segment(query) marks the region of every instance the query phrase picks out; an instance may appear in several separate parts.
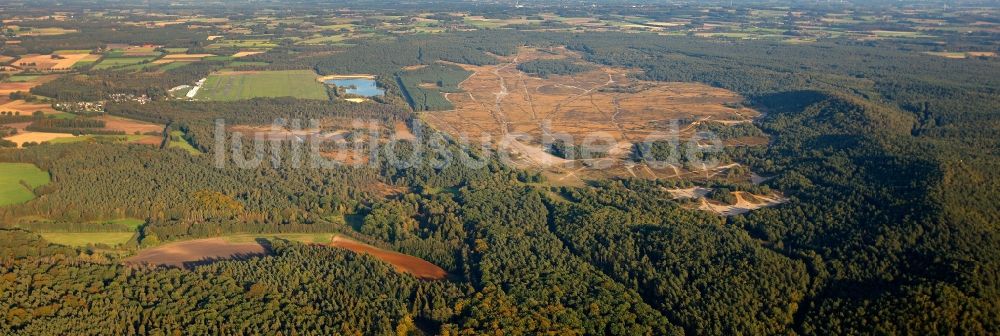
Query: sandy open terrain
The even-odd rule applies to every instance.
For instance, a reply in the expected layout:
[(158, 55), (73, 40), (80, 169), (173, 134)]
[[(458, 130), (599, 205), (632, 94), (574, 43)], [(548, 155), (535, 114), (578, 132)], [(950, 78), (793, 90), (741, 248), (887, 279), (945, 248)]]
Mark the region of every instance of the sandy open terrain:
[(394, 125), (394, 132), (397, 140), (404, 140), (411, 141), (416, 140), (416, 136), (412, 133), (406, 123), (402, 122), (396, 122)]
[(358, 253), (362, 253), (371, 255), (394, 266), (397, 271), (411, 274), (418, 278), (425, 279), (436, 280), (445, 278), (447, 274), (443, 269), (431, 263), (419, 258), (395, 252), (384, 250), (340, 236), (336, 236), (330, 244), (330, 246), (346, 249)]
[(711, 189), (700, 187), (690, 187), (692, 188), (678, 189), (667, 189), (666, 191), (672, 195), (676, 199), (695, 199), (704, 198), (711, 190)]
[[(743, 192), (734, 192), (733, 194), (738, 201), (734, 204), (722, 204), (702, 198), (698, 209), (717, 213), (726, 216), (730, 216), (744, 214), (753, 210), (785, 203), (789, 200), (778, 194), (768, 196), (758, 195), (753, 195)], [(754, 199), (754, 202), (747, 199)]]
[(266, 248), (257, 242), (239, 243), (233, 243), (220, 238), (210, 238), (168, 244), (154, 248), (144, 250), (132, 257), (125, 259), (123, 263), (130, 266), (141, 266), (146, 265), (176, 267), (190, 267), (195, 264), (215, 260), (241, 258), (266, 255), (268, 252)]
[[(483, 134), (489, 135), (494, 143), (505, 142), (515, 164), (523, 167), (556, 168), (555, 175), (558, 179), (577, 178), (583, 173), (593, 177), (594, 172), (563, 170), (564, 163), (542, 150), (542, 138), (571, 136), (576, 145), (589, 141), (596, 147), (609, 149), (610, 158), (590, 160), (589, 164), (611, 165), (599, 171), (600, 177), (627, 176), (656, 178), (678, 173), (673, 168), (625, 167), (623, 162), (634, 143), (662, 139), (675, 133), (683, 141), (689, 140), (699, 122), (720, 121), (727, 125), (749, 122), (761, 114), (755, 110), (738, 107), (743, 98), (734, 92), (697, 83), (678, 83), (639, 81), (629, 78), (634, 70), (606, 67), (584, 62), (576, 53), (559, 48), (542, 51), (523, 47), (516, 55), (501, 58), (504, 63), (484, 66), (458, 65), (474, 73), (458, 86), (465, 92), (444, 94), (456, 106), (454, 110), (420, 114), (422, 118), (435, 128), (449, 133), (458, 138), (478, 139)], [(592, 70), (572, 75), (553, 75), (546, 78), (535, 77), (517, 70), (518, 64), (536, 59), (563, 59), (591, 66)], [(516, 134), (518, 141), (500, 141)], [(760, 143), (755, 139), (746, 139), (754, 143)]]
[(757, 195), (739, 191), (731, 193), (737, 200), (735, 204), (726, 204), (705, 198), (713, 189), (701, 187), (694, 187), (682, 189), (663, 189), (667, 192), (675, 199), (695, 199), (699, 200), (697, 209), (714, 213), (725, 216), (730, 216), (748, 213), (753, 210), (782, 204), (789, 201), (784, 197), (779, 193), (775, 193), (771, 195)]

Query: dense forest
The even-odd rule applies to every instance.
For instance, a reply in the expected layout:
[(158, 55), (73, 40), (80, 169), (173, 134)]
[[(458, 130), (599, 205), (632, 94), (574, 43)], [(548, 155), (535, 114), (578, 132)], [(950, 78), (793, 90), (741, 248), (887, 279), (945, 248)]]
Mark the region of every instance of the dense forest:
[[(950, 60), (919, 56), (891, 45), (840, 40), (798, 45), (754, 40), (716, 40), (651, 34), (530, 32), (499, 29), (373, 39), (339, 51), (283, 45), (252, 59), (268, 61), (259, 69), (314, 69), (321, 74), (373, 73), (387, 93), (385, 99), (363, 103), (276, 98), (221, 102), (167, 100), (168, 88), (192, 82), (225, 65), (210, 60), (166, 71), (97, 71), (67, 75), (32, 89), (32, 93), (63, 101), (105, 100), (115, 94), (146, 95), (151, 102), (110, 101), (106, 113), (161, 124), (181, 133), (197, 152), (135, 144), (91, 143), (55, 144), (0, 150), (0, 162), (29, 162), (49, 173), (53, 182), (33, 190), (36, 200), (0, 208), (0, 330), (14, 334), (393, 334), (612, 334), (616, 335), (731, 334), (1000, 334), (1000, 162), (1000, 70), (995, 59)], [(521, 64), (521, 70), (541, 76), (571, 74), (599, 65), (633, 68), (642, 80), (698, 82), (735, 91), (765, 115), (751, 123), (730, 126), (709, 122), (697, 127), (726, 139), (768, 136), (767, 146), (734, 146), (700, 159), (725, 157), (768, 179), (760, 184), (627, 178), (591, 181), (582, 187), (554, 186), (538, 172), (510, 168), (488, 150), (469, 148), (421, 123), (417, 115), (451, 107), (441, 94), (451, 92), (470, 73), (445, 62), (486, 65), (525, 46), (558, 46), (579, 52), (591, 65), (546, 60)], [(126, 251), (173, 241), (235, 233), (339, 232), (376, 246), (423, 258), (447, 270), (448, 278), (429, 282), (398, 272), (375, 258), (326, 247), (269, 239), (270, 256), (212, 263), (192, 269), (139, 270), (121, 266), (116, 254), (94, 247), (72, 248), (50, 244), (29, 230), (68, 230), (86, 222), (128, 217), (145, 220)], [(402, 121), (438, 148), (422, 149), (406, 141), (370, 154), (373, 165), (312, 168), (270, 163), (297, 160), (290, 142), (257, 148), (225, 146), (232, 138), (217, 139), (215, 124), (264, 126), (294, 119), (323, 119), (339, 130), (350, 128), (347, 119), (373, 120), (381, 133)], [(25, 39), (19, 48), (39, 52), (55, 48), (93, 48), (90, 41), (127, 42), (136, 39), (197, 48), (205, 37), (199, 29), (167, 29), (160, 35), (137, 27), (101, 37), (81, 33), (62, 37)], [(717, 189), (707, 197), (731, 204), (732, 191), (781, 192), (789, 202), (727, 218), (696, 209), (692, 200), (675, 199), (664, 189), (697, 186)], [(33, 122), (28, 130), (94, 132), (101, 123), (3, 115), (3, 121)], [(689, 148), (665, 141), (634, 146), (631, 156), (638, 161), (686, 158)], [(259, 153), (263, 163), (247, 169), (214, 154), (232, 152), (236, 161)], [(559, 142), (548, 150), (559, 157), (578, 157), (582, 148)], [(52, 220), (37, 227), (10, 225), (27, 216)], [(434, 164), (448, 158), (478, 161), (482, 166)], [(417, 157), (422, 164), (401, 163), (400, 157)]]

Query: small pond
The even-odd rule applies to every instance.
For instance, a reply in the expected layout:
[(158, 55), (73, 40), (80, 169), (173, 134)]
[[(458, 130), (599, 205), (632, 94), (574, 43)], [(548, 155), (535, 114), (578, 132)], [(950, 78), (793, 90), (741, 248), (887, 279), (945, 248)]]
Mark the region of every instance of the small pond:
[(332, 84), (344, 88), (346, 93), (369, 97), (380, 96), (384, 95), (384, 90), (378, 87), (374, 79), (366, 78), (333, 78), (325, 81), (326, 84)]

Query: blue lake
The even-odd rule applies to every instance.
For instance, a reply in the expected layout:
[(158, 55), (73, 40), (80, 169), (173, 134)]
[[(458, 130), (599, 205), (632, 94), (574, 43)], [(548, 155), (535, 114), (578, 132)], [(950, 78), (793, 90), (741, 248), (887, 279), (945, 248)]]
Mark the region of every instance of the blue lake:
[(331, 79), (326, 81), (327, 84), (332, 84), (345, 89), (345, 92), (366, 97), (381, 96), (384, 94), (384, 90), (378, 87), (375, 80), (364, 78), (346, 78), (342, 79)]

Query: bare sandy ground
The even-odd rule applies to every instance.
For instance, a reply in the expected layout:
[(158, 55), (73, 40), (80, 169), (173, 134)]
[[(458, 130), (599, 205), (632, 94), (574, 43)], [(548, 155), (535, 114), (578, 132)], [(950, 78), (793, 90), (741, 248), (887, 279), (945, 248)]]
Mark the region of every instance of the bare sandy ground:
[(700, 187), (691, 187), (693, 188), (677, 189), (666, 189), (667, 192), (671, 194), (674, 199), (697, 199), (704, 198), (711, 190), (711, 189)]
[(418, 278), (432, 280), (444, 279), (448, 275), (443, 269), (431, 263), (419, 258), (391, 251), (384, 250), (340, 236), (333, 238), (330, 246), (346, 249), (358, 253), (362, 253), (371, 255), (394, 266), (397, 271), (411, 274)]
[(691, 187), (693, 188), (675, 189), (664, 189), (675, 199), (695, 199), (700, 200), (697, 209), (711, 212), (725, 216), (730, 216), (748, 213), (750, 211), (785, 203), (789, 200), (779, 193), (775, 193), (771, 195), (756, 195), (743, 192), (732, 192), (737, 201), (735, 204), (727, 204), (707, 199), (706, 196), (713, 190), (709, 188), (699, 187)]
[(742, 192), (734, 192), (737, 202), (731, 205), (727, 204), (722, 204), (702, 198), (698, 209), (717, 213), (724, 216), (730, 216), (744, 214), (754, 210), (766, 207), (773, 206), (787, 202), (789, 200), (778, 194), (769, 196), (757, 195), (752, 195), (758, 202), (752, 202), (747, 200), (746, 193)]
[[(696, 126), (705, 121), (719, 121), (726, 126), (746, 123), (761, 115), (758, 111), (738, 106), (744, 99), (734, 92), (697, 83), (661, 82), (640, 81), (633, 79), (634, 70), (609, 67), (586, 62), (576, 53), (559, 47), (546, 51), (522, 47), (515, 55), (500, 57), (501, 64), (480, 66), (455, 64), (474, 74), (458, 85), (463, 92), (446, 94), (445, 98), (455, 106), (454, 110), (422, 113), (421, 118), (436, 129), (450, 133), (457, 138), (468, 137), (476, 138), (487, 133), (496, 142), (502, 142), (510, 135), (527, 135), (516, 142), (506, 141), (509, 150), (524, 158), (514, 162), (523, 168), (540, 168), (553, 174), (559, 180), (586, 178), (630, 177), (657, 178), (681, 175), (676, 169), (652, 169), (644, 165), (628, 166), (626, 162), (633, 143), (669, 138), (673, 133), (685, 140), (694, 135)], [(577, 145), (591, 139), (594, 145), (610, 148), (609, 157), (600, 159), (578, 160), (591, 166), (612, 167), (597, 169), (551, 171), (563, 168), (565, 162), (545, 151), (541, 144), (545, 137), (560, 137), (570, 135)], [(517, 69), (519, 64), (538, 59), (564, 59), (589, 66), (591, 70), (571, 75), (554, 75), (544, 78), (525, 73)], [(736, 145), (753, 145), (761, 141), (753, 141)]]

